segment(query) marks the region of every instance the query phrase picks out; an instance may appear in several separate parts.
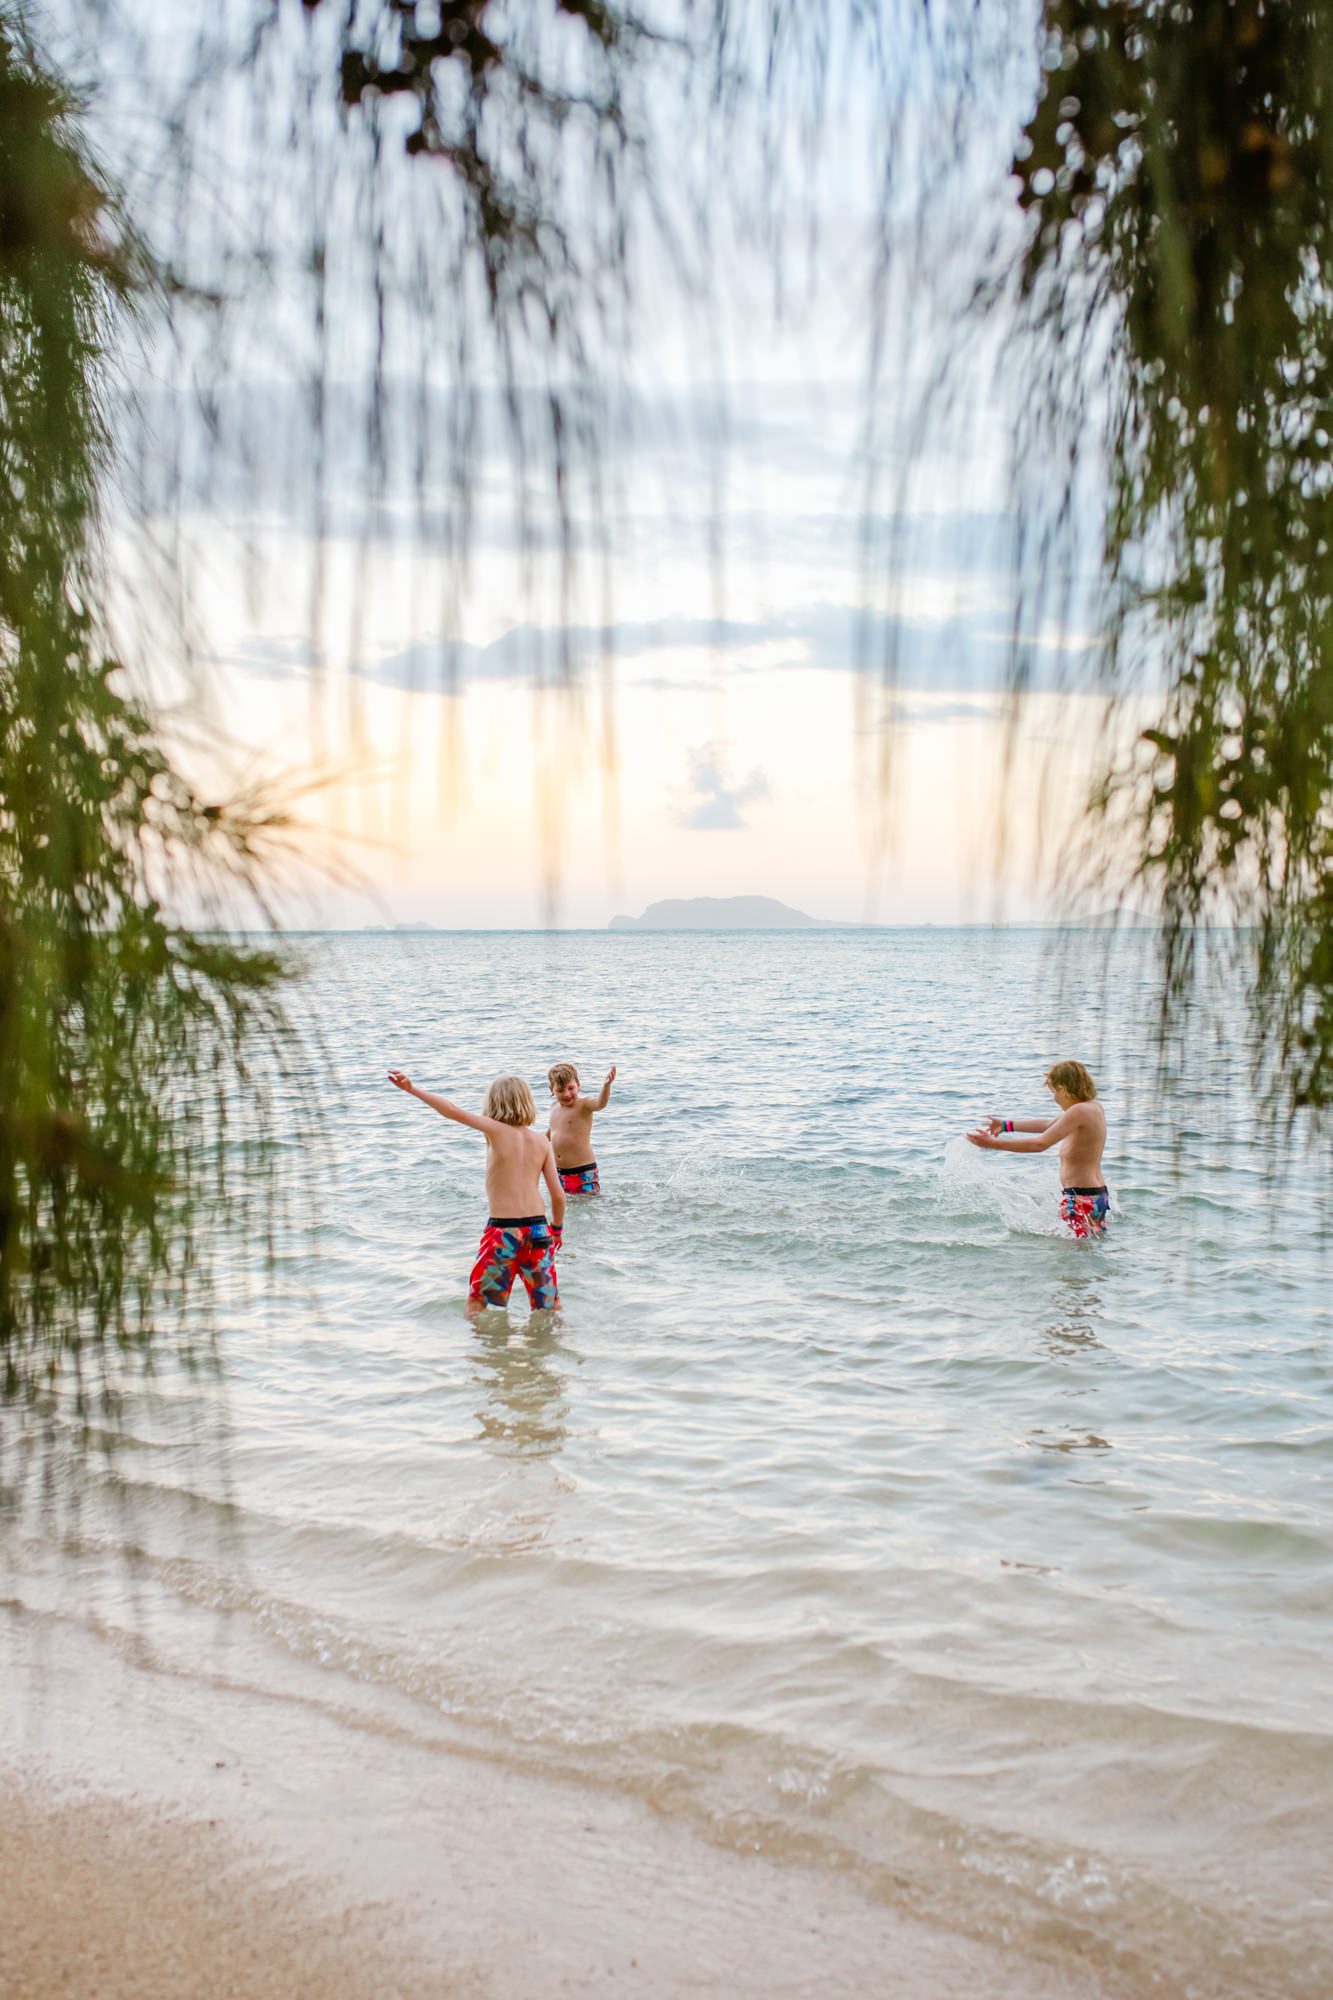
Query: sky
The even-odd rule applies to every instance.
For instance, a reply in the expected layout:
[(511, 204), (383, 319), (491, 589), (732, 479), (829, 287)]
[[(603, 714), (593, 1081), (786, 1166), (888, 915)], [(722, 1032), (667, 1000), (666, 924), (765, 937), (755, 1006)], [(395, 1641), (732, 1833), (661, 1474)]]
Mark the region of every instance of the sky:
[[(216, 112), (212, 136), (239, 184), (226, 215), (184, 244), (227, 311), (150, 349), (138, 383), (139, 492), (114, 556), (130, 623), (161, 588), (142, 548), (143, 523), (189, 603), (190, 661), (161, 633), (141, 649), (147, 686), (205, 790), (267, 778), (290, 789), (306, 829), (287, 914), (297, 924), (601, 925), (665, 896), (769, 894), (821, 918), (898, 923), (1034, 920), (1059, 907), (1053, 877), (1077, 845), (1080, 805), (1108, 738), (1104, 703), (1085, 689), (1091, 620), (1079, 589), (1046, 609), (1016, 602), (1009, 436), (1022, 380), (1000, 338), (958, 330), (983, 243), (1015, 223), (1004, 170), (1030, 89), (1027, 30), (1007, 8), (1012, 62), (963, 147), (952, 190), (876, 179), (872, 75), (854, 61), (835, 68), (815, 168), (792, 150), (768, 166), (761, 126), (728, 126), (719, 158), (752, 213), (770, 169), (802, 192), (762, 228), (718, 224), (717, 241), (669, 250), (697, 222), (688, 177), (719, 170), (674, 144), (689, 125), (691, 82), (655, 97), (659, 161), (679, 154), (681, 187), (659, 172), (666, 222), (632, 234), (633, 307), (577, 326), (583, 356), (519, 340), (509, 427), (483, 311), (459, 289), (407, 284), (447, 217), (434, 163), (401, 163), (387, 234), (388, 304), (372, 328), (365, 206), (335, 179), (346, 157), (331, 121), (312, 147), (331, 174), (274, 176), (263, 142), (239, 138), (235, 94)], [(562, 526), (543, 430), (553, 383), (588, 420), (595, 449), (575, 437)], [(469, 557), (459, 564), (452, 448), (464, 406), (447, 358), (470, 336)], [(901, 143), (920, 147), (930, 116), (934, 53), (897, 55)], [(327, 248), (317, 315), (301, 258), (312, 205)], [(1017, 625), (1034, 690), (1016, 701), (1006, 691)], [(879, 295), (874, 278), (884, 216), (904, 218)], [(243, 233), (247, 186), (265, 217), (263, 260)], [(100, 131), (113, 148), (129, 125), (111, 88)], [(561, 192), (579, 212), (579, 162)], [(520, 480), (514, 439), (534, 439)], [(164, 76), (184, 60), (164, 43)]]
[[(611, 572), (611, 624), (593, 613), (560, 617), (555, 579), (514, 617), (516, 556), (499, 531), (473, 553), (466, 604), (447, 630), (434, 608), (448, 597), (447, 564), (411, 538), (328, 540), (323, 547), (318, 648), (304, 620), (311, 588), (309, 538), (266, 536), (260, 599), (247, 596), (245, 543), (210, 521), (193, 593), (208, 640), (208, 668), (183, 714), (202, 714), (215, 782), (334, 774), (299, 809), (358, 887), (310, 884), (310, 920), (336, 925), (420, 922), (459, 927), (593, 926), (670, 896), (766, 894), (820, 917), (856, 922), (943, 923), (1041, 918), (1054, 908), (1049, 875), (1066, 850), (1106, 721), (1102, 698), (1057, 686), (1076, 670), (1083, 634), (1053, 629), (1034, 650), (1043, 687), (1015, 702), (1007, 690), (1013, 591), (998, 519), (942, 503), (897, 558), (891, 608), (882, 608), (863, 579), (855, 495), (835, 491), (837, 449), (817, 450), (818, 426), (791, 418), (753, 431), (742, 451), (720, 564), (698, 527), (708, 494), (651, 462), (626, 477), (633, 504)], [(955, 491), (977, 491), (959, 470)]]

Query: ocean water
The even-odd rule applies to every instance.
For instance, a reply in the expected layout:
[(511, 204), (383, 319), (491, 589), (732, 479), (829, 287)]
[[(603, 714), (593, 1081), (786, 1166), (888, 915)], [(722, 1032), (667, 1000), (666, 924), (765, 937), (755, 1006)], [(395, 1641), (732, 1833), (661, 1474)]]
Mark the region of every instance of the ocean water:
[[(837, 1871), (893, 1907), (1099, 1972), (1108, 1991), (1312, 1997), (1333, 1991), (1333, 1457), (1330, 1277), (1322, 1187), (1246, 1109), (1243, 1038), (1201, 1027), (1186, 1083), (1160, 1086), (1153, 1051), (1154, 972), (1142, 940), (931, 929), (858, 933), (455, 935), (308, 939), (301, 1003), (322, 1039), (278, 1108), (294, 1203), (273, 1271), (253, 1245), (227, 1251), (218, 1299), (224, 1390), (168, 1376), (126, 1404), (127, 1440), (67, 1509), (11, 1538), (9, 1594), (32, 1612), (133, 1632), (176, 1668), (319, 1704), (409, 1741), (627, 1793), (730, 1847)], [(462, 1309), (485, 1207), (483, 1142), (391, 1089), (387, 1068), (478, 1106), (491, 1076), (515, 1068), (538, 1086), (553, 1059), (571, 1057), (592, 1089), (613, 1060), (620, 1079), (595, 1129), (603, 1196), (570, 1206), (557, 1317), (528, 1324), (525, 1301), (471, 1324)], [(1075, 1244), (1058, 1227), (1055, 1159), (984, 1156), (960, 1137), (982, 1113), (1041, 1114), (1046, 1065), (1073, 1053), (1093, 1067), (1108, 1114), (1113, 1226), (1104, 1243)]]

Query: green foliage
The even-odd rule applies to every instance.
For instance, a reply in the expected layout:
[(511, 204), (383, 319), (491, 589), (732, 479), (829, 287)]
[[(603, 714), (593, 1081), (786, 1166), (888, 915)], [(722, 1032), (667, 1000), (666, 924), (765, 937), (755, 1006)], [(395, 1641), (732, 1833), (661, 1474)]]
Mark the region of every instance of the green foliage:
[[(1071, 492), (1088, 438), (1105, 454), (1105, 668), (1115, 686), (1167, 683), (1163, 713), (1131, 765), (1111, 773), (1099, 804), (1136, 825), (1140, 874), (1167, 913), (1167, 1010), (1189, 987), (1196, 927), (1210, 921), (1243, 927), (1260, 1070), (1287, 1111), (1333, 1104), (1333, 527), (1333, 29), (1317, 1), (1205, 0), (1137, 5), (1055, 0), (1044, 8), (1042, 89), (1015, 166), (1030, 221), (1019, 285), (1063, 404)], [(1109, 328), (1109, 370), (1092, 361)]]
[[(549, 290), (529, 290), (529, 302), (547, 313), (554, 309), (554, 271), (569, 262), (569, 245), (554, 203), (555, 160), (544, 142), (574, 116), (587, 113), (602, 138), (624, 130), (616, 85), (640, 32), (621, 11), (594, 0), (551, 0), (551, 24), (579, 24), (585, 55), (601, 56), (596, 87), (572, 91), (547, 77), (539, 53), (503, 25), (495, 0), (445, 0), (436, 8), (390, 2), (389, 6), (350, 11), (340, 28), (339, 96), (346, 109), (368, 111), (383, 101), (401, 99), (412, 105), (415, 121), (404, 137), (404, 151), (445, 163), (463, 192), (470, 239), (482, 253), (492, 305), (497, 304), (505, 277), (522, 288), (524, 276), (544, 275)], [(324, 0), (305, 0), (311, 13), (320, 10)]]
[(61, 92), (0, 16), (0, 1079), (0, 1401), (37, 1404), (72, 1388), (81, 1411), (104, 1404), (124, 1361), (150, 1362), (163, 1337), (184, 1350), (182, 1307), (208, 1270), (204, 1219), (234, 1200), (224, 1143), (252, 1061), (282, 1033), (279, 958), (181, 920), (184, 911), (215, 927), (229, 910), (231, 891), (257, 886), (274, 815), (202, 802), (172, 767), (105, 648), (106, 565), (98, 534), (98, 476), (109, 447), (99, 401), (110, 324), (143, 279), (133, 245), (113, 232), (106, 195), (77, 146)]

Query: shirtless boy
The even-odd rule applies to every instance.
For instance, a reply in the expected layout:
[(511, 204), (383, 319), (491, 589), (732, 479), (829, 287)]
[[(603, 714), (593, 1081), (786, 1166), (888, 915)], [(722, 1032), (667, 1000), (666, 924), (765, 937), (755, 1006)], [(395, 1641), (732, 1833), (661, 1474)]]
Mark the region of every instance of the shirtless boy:
[[(532, 1130), (537, 1110), (528, 1084), (516, 1076), (501, 1076), (489, 1087), (480, 1116), (440, 1096), (418, 1089), (403, 1072), (390, 1070), (389, 1081), (451, 1120), (483, 1133), (487, 1142), (486, 1188), (490, 1212), (470, 1280), (467, 1312), (473, 1314), (485, 1307), (506, 1308), (515, 1277), (521, 1278), (533, 1312), (558, 1306), (556, 1260), (561, 1244), (565, 1202), (549, 1137)], [(541, 1182), (551, 1191), (551, 1225), (547, 1223)]]
[(1109, 1211), (1109, 1194), (1101, 1172), (1107, 1119), (1096, 1099), (1096, 1086), (1085, 1066), (1075, 1061), (1061, 1061), (1048, 1071), (1045, 1081), (1060, 1111), (1053, 1119), (1012, 1120), (993, 1117), (965, 1136), (978, 1147), (1015, 1153), (1037, 1153), (1059, 1144), (1062, 1187), (1061, 1215), (1074, 1236), (1080, 1238), (1103, 1236)]
[(594, 1114), (607, 1106), (617, 1071), (612, 1065), (596, 1098), (582, 1097), (578, 1071), (571, 1062), (558, 1062), (548, 1071), (548, 1081), (554, 1102), (549, 1119), (548, 1128), (563, 1191), (569, 1194), (597, 1194), (600, 1190), (599, 1175), (592, 1148), (592, 1122)]

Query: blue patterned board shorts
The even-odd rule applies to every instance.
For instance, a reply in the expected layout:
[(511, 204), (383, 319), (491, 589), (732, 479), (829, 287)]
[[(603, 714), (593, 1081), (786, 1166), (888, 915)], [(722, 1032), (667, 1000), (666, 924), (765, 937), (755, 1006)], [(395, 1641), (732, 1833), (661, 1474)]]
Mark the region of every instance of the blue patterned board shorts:
[(1109, 1212), (1109, 1190), (1104, 1186), (1093, 1188), (1066, 1187), (1062, 1190), (1061, 1216), (1076, 1238), (1101, 1237), (1105, 1233)]
[(481, 1237), (479, 1254), (470, 1277), (469, 1303), (502, 1308), (507, 1305), (515, 1278), (521, 1279), (533, 1311), (555, 1308), (559, 1303), (555, 1258), (560, 1246), (560, 1234), (542, 1215), (520, 1218), (489, 1218)]
[(565, 1193), (587, 1195), (598, 1194), (600, 1190), (597, 1162), (591, 1162), (585, 1165), (571, 1169), (558, 1169), (561, 1186)]

